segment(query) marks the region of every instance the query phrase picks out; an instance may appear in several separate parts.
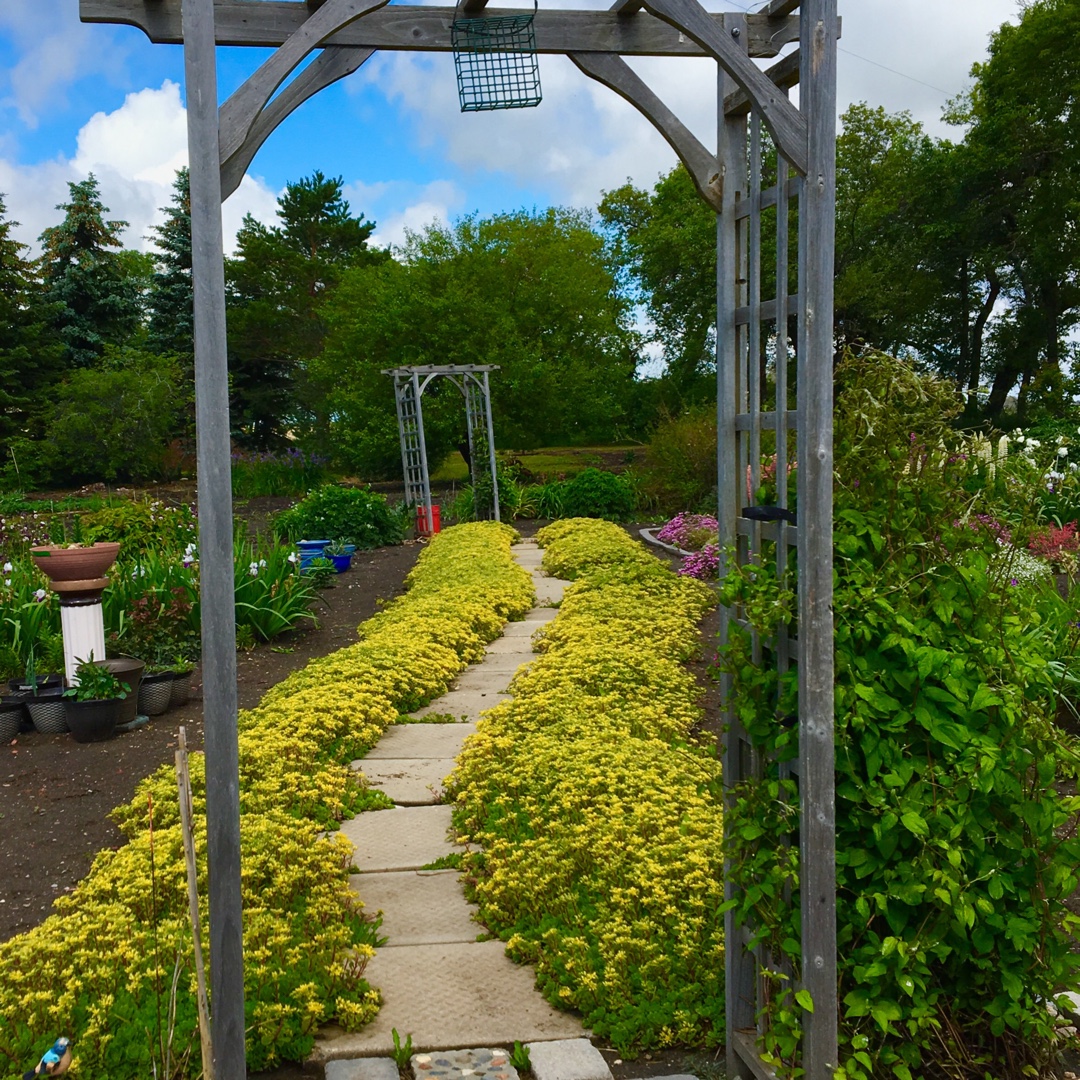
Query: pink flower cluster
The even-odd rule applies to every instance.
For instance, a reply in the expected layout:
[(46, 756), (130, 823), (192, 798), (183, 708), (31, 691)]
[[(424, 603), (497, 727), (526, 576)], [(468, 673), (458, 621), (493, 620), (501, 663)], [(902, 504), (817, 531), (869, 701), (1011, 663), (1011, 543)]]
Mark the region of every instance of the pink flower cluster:
[(703, 548), (684, 557), (682, 565), (677, 572), (683, 576), (688, 576), (705, 581), (717, 580), (719, 568), (719, 549), (717, 545), (709, 544)]
[(718, 524), (716, 518), (708, 515), (687, 513), (683, 512), (669, 521), (657, 534), (657, 540), (690, 551), (699, 551), (711, 542), (715, 547), (718, 537)]

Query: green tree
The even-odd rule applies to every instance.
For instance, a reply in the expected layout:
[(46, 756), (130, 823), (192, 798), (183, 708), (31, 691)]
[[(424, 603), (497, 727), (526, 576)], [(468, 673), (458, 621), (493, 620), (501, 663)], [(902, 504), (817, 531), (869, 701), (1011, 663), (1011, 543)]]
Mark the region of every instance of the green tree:
[(145, 480), (162, 476), (170, 438), (176, 429), (182, 400), (176, 393), (178, 374), (176, 359), (129, 347), (106, 346), (102, 361), (97, 367), (72, 371), (66, 381), (57, 386), (46, 418), (45, 435), (40, 450), (55, 479), (64, 482)]
[[(490, 376), (494, 419), (499, 445), (520, 447), (611, 439), (626, 428), (637, 366), (636, 337), (629, 327), (629, 303), (619, 295), (598, 234), (586, 213), (554, 208), (543, 212), (502, 214), (485, 219), (469, 215), (449, 227), (432, 225), (408, 238), (398, 262), (349, 272), (326, 312), (330, 330), (324, 353), (311, 365), (327, 395), (333, 450), (363, 472), (394, 472), (400, 466), (392, 383), (380, 369), (421, 364), (496, 364), (501, 369)], [(433, 385), (423, 399), (430, 460), (434, 461), (464, 439), (464, 408), (461, 396), (451, 384)]]
[(347, 269), (385, 261), (387, 253), (367, 247), (375, 224), (352, 212), (342, 193), (342, 178), (327, 178), (317, 170), (311, 177), (288, 185), (277, 206), (280, 225), (268, 227), (247, 216), (237, 238), (237, 256), (226, 263), (229, 297), (229, 342), (233, 422), (238, 442), (263, 449), (282, 444), (286, 431), (307, 429), (319, 422), (323, 404), (308, 386), (307, 365), (321, 350), (326, 331), (321, 309)]
[(1036, 0), (1024, 6), (1018, 24), (1004, 24), (992, 37), (988, 60), (974, 66), (975, 84), (969, 96), (953, 109), (952, 120), (969, 126), (964, 143), (968, 149), (972, 200), (981, 208), (991, 244), (1003, 257), (1001, 297), (1006, 309), (991, 334), (993, 382), (987, 409), (992, 416), (1000, 415), (1008, 395), (1019, 382), (1019, 411), (1060, 411), (1064, 404), (1064, 370), (1071, 358), (1070, 333), (1080, 320), (1080, 195), (1080, 63), (1074, 47), (1080, 28), (1080, 6), (1073, 0)]
[(670, 384), (677, 399), (691, 402), (715, 396), (716, 253), (716, 215), (697, 193), (685, 168), (680, 164), (659, 179), (651, 194), (628, 183), (604, 195), (598, 210), (607, 234), (614, 263), (620, 268), (623, 286), (645, 309), (654, 328), (654, 339), (662, 348)]
[(12, 462), (13, 441), (25, 439), (31, 434), (32, 420), (42, 399), (44, 389), (56, 376), (60, 361), (61, 346), (47, 327), (49, 311), (43, 300), (41, 285), (30, 261), (23, 256), (28, 247), (14, 239), (10, 232), (19, 223), (8, 220), (4, 196), (0, 194), (0, 452), (3, 458), (0, 467), (11, 466), (11, 471), (17, 476), (17, 465)]
[(189, 170), (185, 167), (177, 171), (171, 203), (164, 208), (165, 222), (150, 227), (158, 253), (147, 302), (148, 314), (147, 345), (152, 351), (177, 355), (191, 365), (193, 353), (193, 306), (190, 186)]
[(120, 234), (127, 222), (105, 220), (108, 209), (102, 205), (97, 180), (91, 173), (85, 181), (69, 184), (70, 202), (56, 207), (66, 213), (60, 225), (45, 229), (40, 238), (43, 248), (42, 265), (47, 301), (54, 306), (53, 324), (65, 345), (65, 365), (78, 368), (90, 367), (100, 358), (107, 343), (122, 344), (139, 329), (142, 315), (141, 295), (147, 268), (145, 256), (122, 252)]

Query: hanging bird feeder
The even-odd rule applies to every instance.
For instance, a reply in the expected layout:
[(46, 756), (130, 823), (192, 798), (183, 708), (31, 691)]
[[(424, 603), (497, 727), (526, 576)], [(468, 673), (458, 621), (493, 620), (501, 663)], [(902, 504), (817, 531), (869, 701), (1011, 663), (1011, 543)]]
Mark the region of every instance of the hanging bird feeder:
[(534, 24), (537, 5), (535, 0), (533, 13), (509, 16), (471, 16), (462, 14), (460, 0), (451, 29), (451, 43), (453, 48), (461, 111), (487, 111), (538, 106), (542, 99)]

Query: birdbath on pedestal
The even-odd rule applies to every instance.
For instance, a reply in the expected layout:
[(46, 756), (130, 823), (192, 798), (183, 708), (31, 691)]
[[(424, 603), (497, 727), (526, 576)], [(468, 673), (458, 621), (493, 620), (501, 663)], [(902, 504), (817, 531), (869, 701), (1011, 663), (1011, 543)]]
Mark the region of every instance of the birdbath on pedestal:
[(120, 543), (99, 542), (92, 545), (45, 546), (32, 549), (30, 553), (35, 565), (49, 578), (50, 586), (60, 597), (62, 631), (65, 659), (65, 675), (69, 686), (77, 683), (76, 669), (79, 663), (92, 658), (96, 661), (104, 660), (106, 656), (102, 602), (102, 594), (109, 580), (104, 574), (114, 563), (120, 548)]

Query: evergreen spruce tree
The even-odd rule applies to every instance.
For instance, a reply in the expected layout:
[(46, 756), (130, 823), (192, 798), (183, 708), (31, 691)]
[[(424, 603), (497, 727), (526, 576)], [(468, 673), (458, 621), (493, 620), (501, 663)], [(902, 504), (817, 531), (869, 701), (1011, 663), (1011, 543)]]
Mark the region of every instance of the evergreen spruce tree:
[(353, 213), (343, 195), (343, 178), (327, 178), (318, 170), (309, 178), (288, 184), (278, 206), (279, 226), (267, 227), (247, 215), (237, 237), (237, 257), (226, 262), (230, 309), (228, 324), (233, 423), (237, 440), (243, 445), (262, 450), (286, 446), (285, 432), (301, 433), (321, 424), (322, 399), (308, 379), (307, 364), (321, 351), (326, 332), (322, 308), (348, 269), (388, 260), (388, 252), (367, 247), (375, 223)]
[(121, 251), (120, 233), (128, 222), (104, 220), (108, 209), (102, 205), (97, 180), (91, 173), (84, 182), (69, 183), (70, 202), (56, 207), (66, 213), (59, 226), (47, 228), (41, 235), (43, 274), (47, 300), (54, 305), (54, 325), (65, 346), (65, 362), (68, 367), (83, 368), (95, 365), (108, 343), (125, 344), (140, 325), (142, 310), (139, 273), (132, 272), (143, 264)]
[(193, 303), (190, 190), (189, 170), (185, 167), (177, 171), (172, 202), (164, 208), (165, 218), (164, 224), (152, 226), (153, 242), (158, 251), (148, 302), (149, 317), (147, 345), (151, 351), (178, 355), (185, 368), (191, 366), (193, 350)]
[(24, 257), (27, 246), (12, 238), (11, 231), (19, 223), (7, 220), (4, 196), (0, 194), (0, 450), (4, 456), (0, 468), (11, 466), (12, 440), (31, 437), (37, 403), (43, 400), (42, 389), (58, 372), (61, 348), (47, 328), (48, 312), (32, 263)]

